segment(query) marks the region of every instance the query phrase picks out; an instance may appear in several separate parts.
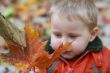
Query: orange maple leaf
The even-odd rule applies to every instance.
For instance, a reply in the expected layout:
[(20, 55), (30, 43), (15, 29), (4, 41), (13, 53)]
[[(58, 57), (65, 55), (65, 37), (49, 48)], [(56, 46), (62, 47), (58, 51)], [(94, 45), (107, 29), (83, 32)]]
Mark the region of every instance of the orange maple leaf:
[[(47, 43), (47, 41), (42, 41), (40, 38), (40, 34), (39, 30), (36, 30), (31, 27), (33, 26), (27, 25), (25, 27), (25, 40), (26, 44), (24, 45), (23, 45), (17, 41), (14, 41), (17, 39), (16, 36), (11, 36), (7, 33), (9, 35), (7, 36), (5, 35), (4, 37), (4, 33), (0, 34), (3, 35), (3, 36), (7, 42), (9, 51), (9, 53), (5, 54), (4, 53), (0, 53), (0, 59), (8, 63), (10, 63), (14, 65), (18, 68), (22, 70), (25, 73), (29, 73), (29, 68), (38, 67), (40, 69), (40, 73), (45, 73), (47, 68), (56, 60), (57, 60), (60, 55), (61, 54), (66, 51), (70, 46), (71, 48), (71, 43), (68, 43), (64, 45), (62, 44), (51, 54), (49, 54), (49, 53), (45, 51), (45, 46)], [(5, 33), (7, 32), (11, 33), (15, 34), (17, 33), (16, 31), (18, 30), (15, 30), (15, 31), (11, 29), (7, 26), (6, 27), (7, 24), (11, 27), (15, 26), (10, 24), (9, 25), (7, 21), (4, 17), (3, 17), (0, 15), (2, 20), (0, 20), (0, 22), (3, 22), (3, 21), (7, 22), (7, 23), (6, 25), (6, 23), (2, 23), (2, 24), (0, 23), (1, 28), (3, 29), (1, 31), (0, 29), (0, 33), (5, 31)], [(6, 28), (10, 30), (6, 31), (5, 30)], [(24, 37), (18, 37), (21, 39)], [(14, 40), (12, 39), (15, 38)]]

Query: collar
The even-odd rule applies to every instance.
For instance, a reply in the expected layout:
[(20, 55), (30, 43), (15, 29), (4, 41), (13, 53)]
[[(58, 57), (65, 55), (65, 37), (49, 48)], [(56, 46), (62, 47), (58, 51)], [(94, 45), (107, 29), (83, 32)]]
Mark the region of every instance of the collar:
[(103, 60), (102, 57), (102, 51), (101, 51), (103, 47), (103, 45), (101, 39), (97, 36), (92, 43), (91, 41), (87, 47), (89, 50), (90, 51), (91, 51), (93, 57), (96, 65), (97, 67), (101, 67), (102, 65)]
[(96, 51), (100, 51), (102, 48), (102, 44), (103, 46), (102, 42), (98, 36), (93, 40), (93, 41), (88, 44), (87, 49), (89, 50)]

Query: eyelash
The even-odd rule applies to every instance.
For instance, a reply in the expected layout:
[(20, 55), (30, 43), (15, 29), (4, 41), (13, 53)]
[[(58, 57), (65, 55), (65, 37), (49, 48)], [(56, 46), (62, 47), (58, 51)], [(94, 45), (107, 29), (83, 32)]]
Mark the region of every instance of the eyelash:
[(57, 37), (61, 37), (62, 35), (59, 33), (55, 33), (53, 34)]
[[(74, 39), (78, 36), (74, 35), (69, 34), (68, 37), (72, 39)], [(61, 38), (63, 36), (59, 33), (54, 33), (55, 36), (59, 38)]]
[(78, 36), (72, 35), (68, 35), (68, 37), (72, 38), (76, 38)]

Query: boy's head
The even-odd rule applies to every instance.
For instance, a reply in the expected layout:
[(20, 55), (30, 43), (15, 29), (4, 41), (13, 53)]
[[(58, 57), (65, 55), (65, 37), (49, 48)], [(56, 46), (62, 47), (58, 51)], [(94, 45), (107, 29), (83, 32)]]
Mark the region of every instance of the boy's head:
[(84, 24), (85, 22), (86, 27), (87, 25), (90, 30), (91, 30), (95, 27), (97, 26), (97, 11), (93, 0), (60, 0), (59, 2), (53, 5), (51, 9), (52, 15), (53, 17), (56, 13), (59, 17), (63, 16), (65, 17), (70, 21), (74, 21), (72, 20), (77, 19), (83, 22)]
[(93, 41), (97, 34), (99, 29), (98, 30), (97, 23), (97, 13), (95, 5), (93, 1), (94, 0), (60, 0), (60, 1), (52, 6), (51, 11), (52, 12), (51, 21), (52, 26), (51, 27), (52, 32), (51, 37), (51, 45), (53, 48), (54, 49), (58, 48), (58, 47), (61, 43), (72, 42), (72, 46), (74, 46), (63, 54), (61, 55), (64, 57), (68, 59), (71, 59), (83, 52), (86, 48), (89, 42)]

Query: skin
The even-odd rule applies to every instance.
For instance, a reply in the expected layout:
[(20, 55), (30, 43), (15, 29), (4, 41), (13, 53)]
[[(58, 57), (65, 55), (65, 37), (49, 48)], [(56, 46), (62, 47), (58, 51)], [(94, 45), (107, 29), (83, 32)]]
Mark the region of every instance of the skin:
[(3, 38), (1, 36), (0, 38), (0, 50), (5, 47), (5, 42)]
[(52, 33), (51, 34), (51, 45), (54, 50), (59, 47), (59, 46), (62, 42), (64, 44), (68, 42), (72, 42), (72, 48), (68, 48), (70, 49), (68, 50), (62, 54), (63, 57), (67, 59), (72, 59), (83, 52), (86, 48), (89, 42), (91, 42), (96, 37), (98, 30), (98, 28), (94, 28), (92, 31), (92, 33), (90, 32), (88, 28), (82, 21), (75, 19), (74, 19), (71, 21), (66, 18), (63, 16), (58, 16), (58, 14), (54, 14), (51, 19), (51, 25), (52, 23), (51, 29)]

